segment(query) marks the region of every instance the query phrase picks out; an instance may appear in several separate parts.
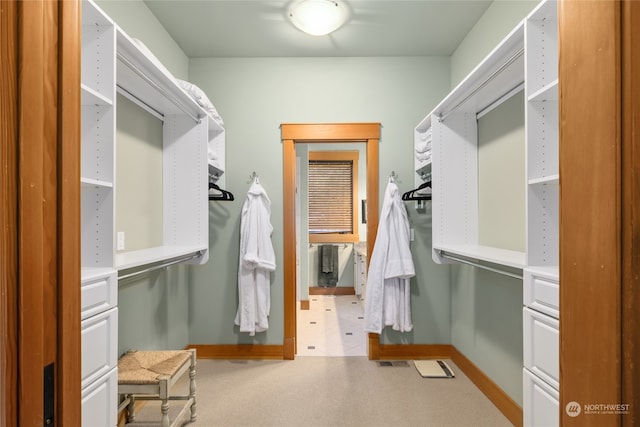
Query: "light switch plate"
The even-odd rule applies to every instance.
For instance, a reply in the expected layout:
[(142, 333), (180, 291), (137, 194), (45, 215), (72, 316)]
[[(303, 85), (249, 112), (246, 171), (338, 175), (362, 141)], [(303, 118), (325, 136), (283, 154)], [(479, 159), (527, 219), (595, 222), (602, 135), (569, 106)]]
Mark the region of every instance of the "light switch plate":
[(117, 243), (116, 241), (117, 250), (124, 250), (125, 248), (125, 233), (123, 232), (117, 232)]

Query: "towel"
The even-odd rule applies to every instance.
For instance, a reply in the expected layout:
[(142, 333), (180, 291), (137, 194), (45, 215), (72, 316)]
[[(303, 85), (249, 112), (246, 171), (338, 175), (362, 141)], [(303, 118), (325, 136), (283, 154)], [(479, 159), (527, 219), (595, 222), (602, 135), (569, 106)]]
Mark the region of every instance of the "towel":
[(318, 277), (318, 286), (329, 287), (333, 287), (337, 286), (339, 269), (338, 247), (335, 245), (321, 245), (318, 249), (319, 256)]

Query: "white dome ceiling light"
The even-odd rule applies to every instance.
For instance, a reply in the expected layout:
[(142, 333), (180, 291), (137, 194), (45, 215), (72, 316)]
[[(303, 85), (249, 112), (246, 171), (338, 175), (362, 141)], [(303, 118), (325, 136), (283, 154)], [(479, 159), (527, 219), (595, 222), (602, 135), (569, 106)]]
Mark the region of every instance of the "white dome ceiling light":
[(311, 35), (318, 36), (326, 35), (340, 28), (346, 21), (348, 17), (348, 11), (346, 5), (333, 0), (301, 0), (293, 3), (289, 10), (288, 16), (291, 21), (297, 28), (306, 33)]

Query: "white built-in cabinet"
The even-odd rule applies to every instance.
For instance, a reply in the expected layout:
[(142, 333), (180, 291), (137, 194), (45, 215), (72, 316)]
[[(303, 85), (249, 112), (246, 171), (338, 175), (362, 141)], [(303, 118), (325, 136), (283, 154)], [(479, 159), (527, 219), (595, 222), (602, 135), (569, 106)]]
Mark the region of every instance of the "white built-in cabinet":
[(116, 28), (112, 20), (99, 10), (92, 2), (82, 1), (82, 40), (81, 99), (82, 108), (81, 191), (82, 242), (81, 257), (81, 272), (82, 418), (82, 426), (113, 426), (117, 424), (117, 277), (117, 271), (114, 267), (114, 221), (115, 185), (115, 91), (116, 71), (115, 58)]
[[(118, 271), (154, 264), (171, 263), (184, 258), (191, 263), (205, 263), (208, 257), (208, 150), (217, 152), (218, 177), (224, 170), (225, 130), (220, 122), (212, 118), (178, 85), (173, 77), (152, 54), (125, 33), (91, 0), (82, 0), (82, 115), (81, 208), (82, 214), (81, 247), (82, 425), (93, 427), (117, 425), (118, 293)], [(115, 213), (115, 194), (118, 190), (116, 179), (116, 93), (122, 94), (150, 113), (163, 121), (163, 173), (162, 190), (163, 212), (149, 212), (149, 215), (163, 215), (163, 238), (160, 246), (133, 251), (116, 252)]]
[[(432, 230), (433, 260), (439, 263), (465, 262), (518, 277), (521, 270), (523, 281), (523, 411), (525, 426), (551, 426), (559, 424), (559, 258), (558, 82), (557, 1), (543, 0), (527, 17), (508, 34), (470, 74), (416, 126), (414, 131), (416, 151), (427, 140), (431, 141), (431, 155), (428, 162), (416, 163), (416, 171), (421, 177), (430, 172), (432, 184)], [(525, 246), (523, 251), (483, 245), (479, 240), (479, 190), (478, 119), (524, 89), (525, 151), (523, 190), (525, 194)]]
[(559, 425), (560, 410), (559, 405), (559, 201), (558, 66), (558, 25), (556, 1), (544, 1), (525, 19), (525, 40), (526, 148), (527, 260), (523, 275), (523, 331), (524, 359), (523, 382), (524, 426), (548, 426)]

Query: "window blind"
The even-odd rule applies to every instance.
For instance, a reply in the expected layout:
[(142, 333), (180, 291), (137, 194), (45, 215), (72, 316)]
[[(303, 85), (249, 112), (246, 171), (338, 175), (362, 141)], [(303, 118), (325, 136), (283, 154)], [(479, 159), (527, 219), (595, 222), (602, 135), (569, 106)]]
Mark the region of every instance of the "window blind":
[(353, 234), (353, 162), (349, 160), (309, 160), (308, 198), (309, 202), (309, 233), (315, 234), (324, 233), (334, 233)]

